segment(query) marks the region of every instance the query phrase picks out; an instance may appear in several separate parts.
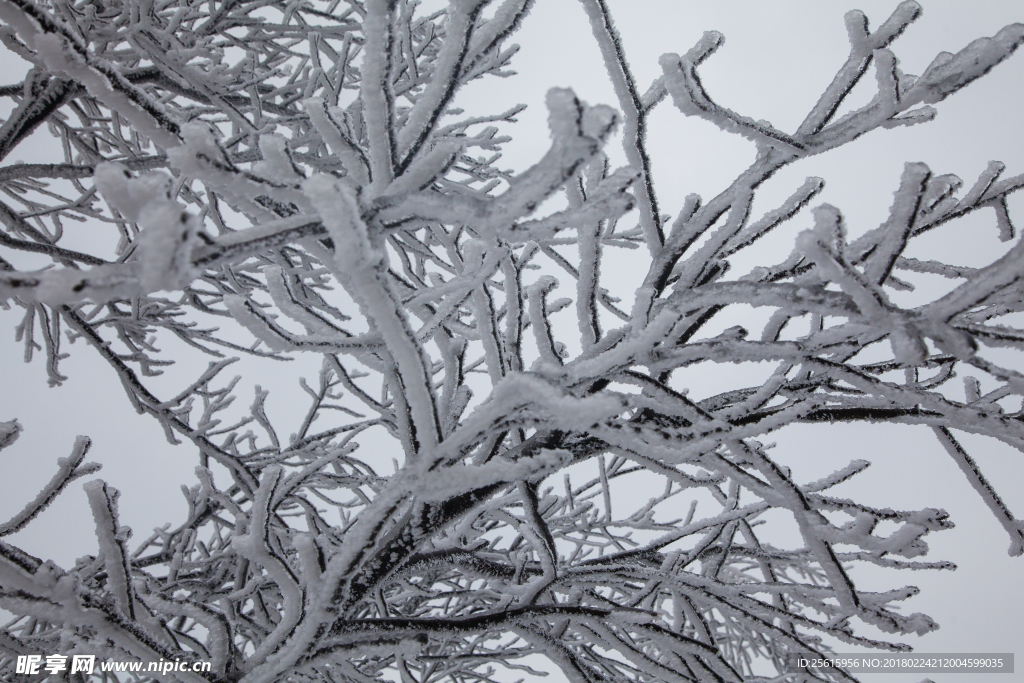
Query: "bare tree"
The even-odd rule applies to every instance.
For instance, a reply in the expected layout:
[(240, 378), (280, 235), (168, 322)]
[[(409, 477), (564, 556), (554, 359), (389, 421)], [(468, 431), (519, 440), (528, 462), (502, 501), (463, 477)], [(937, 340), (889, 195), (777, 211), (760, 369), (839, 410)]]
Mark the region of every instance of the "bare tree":
[[(928, 616), (897, 611), (913, 587), (878, 593), (858, 589), (847, 570), (854, 563), (926, 569), (924, 535), (951, 525), (942, 510), (877, 509), (828, 493), (868, 465), (858, 460), (815, 482), (779, 464), (759, 438), (794, 422), (877, 421), (927, 425), (1009, 533), (1011, 554), (1022, 554), (1024, 531), (953, 433), (985, 434), (1024, 451), (1023, 415), (1005, 406), (1024, 394), (1022, 375), (979, 352), (986, 347), (1024, 348), (1024, 333), (1009, 316), (1021, 310), (1024, 243), (1015, 238), (1005, 198), (1024, 184), (996, 163), (970, 182), (909, 162), (885, 223), (849, 241), (839, 208), (812, 204), (824, 181), (810, 177), (774, 210), (753, 216), (753, 194), (778, 169), (880, 129), (927, 123), (940, 102), (995, 67), (1024, 40), (1019, 23), (934, 60), (921, 77), (902, 73), (890, 47), (922, 10), (905, 1), (876, 29), (856, 10), (846, 15), (850, 55), (801, 125), (789, 133), (718, 105), (696, 71), (724, 40), (712, 31), (683, 55), (664, 55), (661, 76), (646, 88), (635, 82), (605, 0), (582, 0), (618, 100), (613, 107), (583, 103), (568, 89), (548, 93), (551, 146), (527, 171), (514, 175), (499, 166), (503, 126), (521, 111), (463, 113), (452, 102), (473, 79), (506, 76), (517, 47), (509, 44), (532, 0), (455, 0), (431, 14), (412, 0), (273, 2), (249, 0), (0, 0), (0, 41), (33, 65), (22, 82), (0, 88), (17, 105), (0, 130), (0, 157), (44, 124), (63, 146), (64, 162), (0, 166), (0, 296), (25, 311), (18, 333), (28, 359), (42, 350), (52, 384), (60, 384), (66, 339), (82, 339), (114, 370), (135, 409), (158, 420), (171, 442), (189, 442), (200, 456), (187, 519), (130, 548), (113, 489), (98, 479), (86, 484), (100, 550), (65, 569), (0, 541), (0, 606), (17, 617), (0, 630), (0, 677), (11, 678), (17, 654), (91, 654), (110, 659), (211, 661), (212, 672), (170, 674), (186, 681), (490, 681), (547, 666), (573, 681), (854, 681), (849, 673), (797, 669), (787, 654), (826, 651), (831, 642), (905, 649), (858, 634), (859, 621), (896, 636), (935, 628)], [(663, 215), (644, 139), (649, 115), (658, 106), (701, 118), (757, 144), (757, 159), (714, 198), (688, 196), (678, 216)], [(231, 353), (278, 361), (315, 357), (320, 370), (301, 382), (310, 402), (299, 424), (273, 424), (260, 389), (247, 410), (235, 411)], [(908, 243), (931, 229), (986, 207), (994, 210), (1004, 254), (976, 269), (904, 256)], [(768, 380), (688, 399), (685, 368), (745, 361), (761, 363)], [(82, 436), (45, 489), (0, 530), (0, 537), (21, 530), (72, 481), (95, 472)], [(813, 218), (784, 262), (732, 274), (729, 262), (777, 226)], [(157, 349), (171, 337), (214, 359), (174, 396), (158, 395), (149, 380), (178, 359)], [(614, 296), (615, 264), (628, 248), (647, 254), (644, 283), (626, 299)], [(918, 273), (950, 278), (950, 290), (911, 309), (894, 304), (890, 292), (912, 288)], [(796, 522), (803, 545), (788, 550), (772, 544), (773, 510)], [(840, 116), (846, 95), (871, 72), (878, 83), (873, 100)], [(761, 329), (715, 326), (751, 305), (771, 311)], [(621, 139), (629, 166), (612, 171), (603, 147)], [(20, 425), (0, 424), (0, 448), (15, 441)], [(754, 675), (755, 659), (775, 667), (777, 678)]]

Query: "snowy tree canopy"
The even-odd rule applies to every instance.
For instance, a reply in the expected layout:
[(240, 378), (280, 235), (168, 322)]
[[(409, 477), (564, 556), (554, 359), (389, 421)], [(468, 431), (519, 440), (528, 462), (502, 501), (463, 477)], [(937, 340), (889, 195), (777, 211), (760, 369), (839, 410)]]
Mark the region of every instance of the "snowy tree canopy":
[[(24, 529), (65, 488), (83, 477), (98, 541), (96, 553), (64, 568), (0, 540), (0, 608), (16, 616), (0, 630), (0, 677), (13, 676), (15, 656), (58, 652), (137, 661), (212, 661), (211, 673), (174, 672), (181, 681), (502, 681), (558, 670), (568, 681), (854, 681), (842, 671), (796, 670), (787, 653), (826, 651), (832, 642), (901, 650), (900, 636), (935, 629), (930, 617), (898, 609), (917, 589), (863, 590), (850, 576), (858, 562), (896, 569), (942, 569), (949, 563), (923, 560), (926, 534), (952, 526), (944, 510), (872, 508), (830, 491), (868, 467), (867, 461), (838, 462), (832, 475), (816, 480), (781, 464), (768, 443), (773, 432), (797, 423), (886, 422), (915, 425), (944, 448), (1008, 534), (1010, 555), (1024, 554), (1024, 530), (957, 438), (957, 432), (986, 436), (1024, 451), (1024, 375), (985, 351), (1024, 348), (1024, 244), (1015, 233), (1006, 198), (1024, 184), (995, 161), (976, 179), (908, 162), (882, 225), (849, 237), (841, 208), (816, 201), (826, 181), (812, 176), (769, 210), (755, 208), (755, 193), (776, 171), (879, 130), (927, 124), (946, 99), (996, 67), (1024, 41), (1021, 23), (936, 57), (920, 76), (902, 73), (894, 49), (922, 8), (908, 0), (875, 26), (858, 10), (845, 14), (850, 55), (800, 125), (789, 132), (716, 103), (698, 72), (725, 40), (714, 31), (660, 60), (661, 75), (648, 84), (635, 79), (605, 0), (581, 0), (618, 101), (587, 104), (566, 88), (546, 94), (550, 137), (524, 172), (504, 170), (500, 152), (521, 109), (463, 112), (456, 97), (471, 80), (511, 76), (518, 47), (511, 43), (533, 0), (452, 0), (431, 10), (413, 0), (0, 0), (0, 41), (31, 66), (22, 81), (0, 87), (15, 106), (0, 128), (0, 300), (25, 312), (17, 333), (28, 361), (41, 351), (51, 385), (60, 385), (69, 342), (111, 366), (133, 407), (199, 455), (194, 479), (183, 487), (190, 513), (145, 539), (132, 539), (115, 491), (86, 460), (91, 441), (81, 436), (46, 487), (0, 528), (3, 537)], [(657, 185), (645, 133), (655, 108), (705, 120), (756, 145), (753, 163), (713, 197), (687, 196), (678, 215), (663, 213), (675, 188)], [(1007, 243), (998, 258), (980, 269), (913, 257), (914, 239), (983, 208), (995, 214), (990, 238)], [(300, 383), (309, 402), (296, 422), (284, 422), (270, 409), (271, 391), (248, 392), (230, 372), (236, 355), (256, 359)], [(64, 153), (61, 163), (9, 162), (5, 158), (38, 129), (57, 137)], [(740, 363), (757, 368), (745, 386), (691, 387), (688, 369)], [(796, 237), (789, 256), (739, 273), (733, 258), (758, 253), (765, 235), (790, 228)], [(180, 352), (207, 356), (208, 368), (168, 389), (168, 367), (188, 367)], [(645, 273), (636, 291), (616, 290), (617, 271), (639, 257)], [(900, 302), (922, 274), (947, 280), (944, 290), (918, 289), (913, 307)], [(772, 535), (776, 524), (791, 525), (801, 541), (785, 548)], [(877, 92), (852, 110), (847, 97), (862, 80)], [(0, 449), (15, 443), (22, 426), (0, 421)], [(609, 148), (621, 144), (627, 164), (614, 169)], [(883, 643), (862, 634), (865, 624), (892, 636)], [(775, 678), (757, 675), (753, 661), (775, 668)]]

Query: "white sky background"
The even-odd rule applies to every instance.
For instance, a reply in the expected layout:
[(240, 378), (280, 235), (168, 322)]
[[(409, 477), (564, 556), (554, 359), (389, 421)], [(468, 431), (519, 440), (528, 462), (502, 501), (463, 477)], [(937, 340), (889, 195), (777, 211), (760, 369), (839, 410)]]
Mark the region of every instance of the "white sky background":
[[(853, 571), (863, 585), (882, 590), (913, 583), (923, 590), (905, 609), (930, 614), (943, 628), (929, 636), (900, 638), (922, 652), (1018, 652), (1017, 674), (991, 677), (992, 683), (1024, 680), (1024, 558), (1008, 558), (1006, 535), (925, 427), (870, 425), (794, 427), (775, 435), (774, 456), (812, 481), (860, 457), (875, 465), (837, 492), (868, 504), (905, 509), (940, 507), (949, 511), (958, 528), (930, 536), (930, 560), (951, 560), (961, 567), (957, 572)], [(190, 447), (170, 448), (154, 420), (134, 414), (112, 372), (81, 342), (66, 348), (73, 353), (63, 366), (70, 379), (60, 388), (48, 389), (41, 355), (32, 365), (21, 364), (22, 348), (12, 340), (18, 315), (0, 312), (0, 421), (17, 417), (26, 429), (16, 445), (0, 453), (0, 519), (17, 513), (51, 475), (57, 458), (69, 454), (76, 433), (90, 435), (95, 443), (88, 459), (105, 464), (101, 476), (121, 490), (121, 520), (135, 529), (135, 541), (145, 537), (155, 525), (182, 520), (186, 509), (178, 487), (194, 484), (195, 453)], [(726, 44), (699, 69), (703, 84), (717, 103), (792, 132), (848, 55), (843, 13), (852, 6), (865, 10), (874, 28), (888, 17), (896, 1), (608, 0), (641, 92), (660, 73), (657, 58), (665, 52), (685, 53), (708, 28), (724, 32)], [(937, 173), (956, 173), (969, 187), (991, 158), (1006, 162), (1008, 176), (1024, 172), (1024, 135), (1020, 127), (1024, 54), (1018, 54), (977, 82), (938, 105), (938, 120), (918, 127), (876, 131), (836, 151), (791, 165), (766, 184), (752, 210), (755, 217), (778, 204), (811, 174), (826, 179), (826, 189), (812, 204), (831, 203), (842, 209), (852, 238), (882, 222), (906, 161), (924, 161)], [(616, 103), (584, 13), (576, 0), (539, 0), (516, 40), (524, 48), (514, 61), (518, 77), (474, 83), (458, 101), (473, 113), (494, 113), (522, 101), (531, 105), (518, 124), (504, 128), (515, 140), (506, 146), (506, 164), (520, 171), (541, 156), (548, 146), (543, 95), (549, 87), (572, 87), (588, 104)], [(686, 194), (695, 192), (710, 200), (753, 159), (754, 145), (702, 121), (684, 118), (668, 101), (661, 104), (651, 119), (648, 143), (662, 210), (675, 216)], [(925, 14), (892, 46), (905, 72), (920, 74), (938, 51), (956, 52), (976, 37), (991, 36), (1006, 24), (1024, 20), (1024, 3), (1017, 0), (978, 2), (923, 0)], [(68, 567), (79, 556), (96, 551), (89, 509), (77, 483), (13, 541), (30, 552)], [(997, 239), (993, 212), (983, 211), (934, 231), (910, 255), (978, 267), (1006, 248)], [(1024, 518), (1024, 461), (1021, 454), (993, 441), (965, 436), (962, 440), (1014, 513)], [(811, 226), (806, 212), (749, 258), (734, 258), (732, 276), (743, 274), (761, 258), (769, 265), (784, 258), (797, 231)], [(640, 252), (604, 266), (605, 284), (621, 294), (630, 293), (647, 268)], [(700, 398), (723, 390), (722, 382), (739, 381), (753, 369), (726, 366), (691, 377), (691, 395)], [(7, 160), (57, 160), (42, 131), (21, 144)], [(277, 365), (247, 383), (294, 385), (294, 368)], [(911, 683), (923, 679), (922, 674), (861, 674), (864, 681)], [(1024, 229), (1024, 194), (1010, 198), (1010, 216)], [(935, 683), (975, 680), (966, 674), (930, 674)], [(12, 65), (0, 79), (4, 83), (21, 81), (25, 71)], [(857, 105), (871, 97), (874, 78), (869, 74)], [(611, 144), (613, 167), (625, 164), (623, 154)], [(269, 408), (285, 410), (279, 393), (270, 397)], [(176, 377), (183, 384), (192, 376), (189, 368)]]

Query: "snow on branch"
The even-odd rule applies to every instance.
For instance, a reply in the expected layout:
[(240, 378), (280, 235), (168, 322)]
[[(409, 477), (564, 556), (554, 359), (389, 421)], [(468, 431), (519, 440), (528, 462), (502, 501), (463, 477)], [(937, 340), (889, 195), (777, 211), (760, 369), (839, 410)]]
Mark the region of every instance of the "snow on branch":
[[(168, 441), (196, 451), (196, 481), (182, 487), (188, 514), (137, 542), (117, 513), (117, 491), (98, 479), (84, 484), (99, 549), (67, 569), (28, 554), (13, 542), (71, 482), (95, 473), (84, 436), (39, 493), (0, 528), (0, 607), (15, 617), (0, 629), (0, 678), (23, 653), (96, 654), (114, 659), (210, 661), (211, 672), (172, 674), (185, 681), (489, 681), (559, 670), (571, 681), (764, 681), (753, 672), (773, 666), (779, 680), (855, 680), (843, 671), (795, 670), (788, 654), (827, 651), (826, 641), (906, 651), (898, 637), (938, 627), (929, 617), (899, 609), (918, 589), (864, 590), (851, 568), (865, 562), (888, 570), (952, 568), (948, 561), (923, 561), (929, 535), (953, 526), (945, 510), (871, 506), (832, 490), (868, 469), (860, 459), (813, 481), (767, 438), (793, 425), (886, 422), (931, 431), (1022, 554), (1024, 528), (955, 433), (966, 432), (1024, 450), (1024, 372), (989, 348), (1024, 350), (1024, 253), (1007, 198), (1024, 184), (995, 161), (972, 182), (917, 161), (907, 163), (879, 226), (850, 226), (843, 207), (817, 202), (828, 178), (811, 177), (767, 203), (763, 184), (782, 168), (874, 132), (929, 121), (944, 101), (1007, 59), (1024, 40), (1019, 24), (935, 59), (920, 78), (900, 72), (896, 42), (922, 11), (905, 1), (873, 31), (860, 11), (845, 15), (850, 54), (796, 130), (787, 131), (719, 104), (698, 71), (725, 40), (710, 30), (686, 53), (662, 56), (661, 73), (645, 92), (638, 86), (609, 1), (581, 0), (618, 107), (585, 103), (568, 87), (546, 95), (549, 140), (517, 139), (513, 125), (522, 109), (465, 111), (464, 88), (475, 79), (510, 76), (517, 48), (509, 42), (534, 4), (526, 0), (454, 0), (432, 13), (412, 0), (321, 3), (181, 2), (174, 3), (0, 0), (0, 41), (33, 64), (23, 80), (0, 90), (15, 102), (0, 129), (0, 161), (46, 130), (60, 139), (61, 162), (0, 165), (0, 299), (24, 312), (16, 331), (27, 359), (44, 352), (53, 385), (74, 339), (112, 368), (132, 407), (160, 424)], [(696, 116), (754, 143), (751, 164), (708, 199), (665, 184), (652, 160), (649, 115), (668, 99), (667, 117)], [(924, 258), (917, 249), (933, 230), (975, 229), (957, 221), (982, 209), (998, 254), (982, 266)], [(502, 167), (501, 152), (515, 143), (528, 145), (534, 161), (519, 173)], [(2, 457), (18, 458), (19, 422), (0, 422)], [(847, 97), (873, 66), (872, 97), (852, 110)], [(245, 354), (259, 377), (231, 377), (224, 371)], [(191, 354), (213, 356), (194, 377), (179, 376)], [(775, 263), (764, 244), (787, 239), (793, 250)], [(784, 516), (800, 534), (786, 541), (775, 525)], [(299, 391), (282, 409), (282, 375)], [(611, 166), (619, 131), (627, 166)], [(886, 641), (866, 637), (864, 623), (886, 633)]]

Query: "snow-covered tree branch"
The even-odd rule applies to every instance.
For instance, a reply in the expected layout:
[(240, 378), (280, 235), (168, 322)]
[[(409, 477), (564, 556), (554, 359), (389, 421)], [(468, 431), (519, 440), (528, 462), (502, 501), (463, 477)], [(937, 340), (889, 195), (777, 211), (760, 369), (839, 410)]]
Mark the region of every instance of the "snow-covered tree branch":
[[(0, 540), (0, 607), (15, 617), (0, 629), (0, 677), (12, 672), (17, 654), (91, 654), (115, 659), (210, 661), (211, 672), (169, 674), (190, 681), (489, 681), (556, 668), (568, 681), (855, 681), (843, 671), (797, 669), (789, 655), (847, 644), (905, 650), (898, 637), (937, 628), (928, 616), (898, 609), (917, 589), (901, 586), (896, 569), (944, 569), (950, 563), (924, 560), (927, 534), (953, 526), (943, 509), (874, 508), (831, 491), (869, 466), (868, 461), (835, 462), (833, 474), (816, 480), (779, 462), (766, 438), (797, 423), (886, 422), (919, 425), (920, 438), (937, 440), (1006, 532), (1011, 556), (1024, 554), (1024, 529), (957, 434), (983, 435), (1024, 451), (1024, 374), (989, 349), (1024, 350), (1024, 250), (1006, 201), (1024, 182), (998, 162), (965, 183), (949, 169), (907, 162), (882, 225), (848, 232), (842, 208), (818, 201), (826, 181), (812, 176), (766, 211), (754, 197), (774, 173), (883, 129), (922, 125), (1024, 43), (1021, 23), (935, 58), (920, 77), (899, 70), (898, 40), (922, 11), (906, 0), (876, 27), (858, 10), (845, 15), (850, 55), (798, 127), (788, 131), (719, 104), (699, 72), (725, 40), (717, 31), (661, 59), (657, 80), (638, 83), (606, 0), (581, 0), (617, 101), (589, 104), (565, 87), (547, 93), (549, 138), (522, 173), (502, 169), (501, 151), (521, 109), (462, 111), (463, 88), (475, 80), (510, 76), (518, 47), (511, 43), (533, 0), (452, 0), (433, 9), (412, 0), (254, 1), (0, 0), (0, 41), (30, 66), (22, 81), (0, 87), (13, 111), (0, 128), (0, 161), (45, 126), (64, 149), (62, 162), (0, 164), (0, 299), (25, 313), (17, 332), (29, 361), (41, 350), (51, 385), (60, 385), (68, 341), (109, 365), (133, 407), (198, 456), (194, 481), (183, 487), (190, 514), (139, 542), (118, 513), (118, 494), (84, 459), (91, 442), (81, 436), (46, 487), (0, 528), (0, 537), (21, 531), (72, 482), (84, 476), (98, 550), (66, 568)], [(752, 163), (713, 197), (687, 196), (678, 215), (663, 213), (677, 187), (659, 185), (646, 130), (655, 108), (705, 120), (757, 147)], [(985, 208), (995, 212), (991, 237), (1007, 245), (980, 269), (916, 258), (912, 247), (929, 231)], [(272, 409), (273, 392), (257, 387), (251, 400), (229, 369), (240, 354), (287, 370), (309, 401), (290, 422)], [(690, 367), (751, 363), (764, 370), (747, 384), (688, 394)], [(758, 251), (768, 233), (791, 229), (795, 240), (789, 256), (735, 273), (732, 260)], [(859, 587), (849, 569), (861, 562), (888, 568), (895, 588), (876, 593)], [(616, 281), (624, 252), (644, 255), (642, 284), (623, 295)], [(773, 531), (780, 519), (794, 526), (801, 541), (785, 548)], [(14, 444), (22, 427), (0, 422), (0, 449)], [(874, 77), (874, 97), (854, 107), (849, 95)], [(165, 348), (207, 357), (207, 368), (187, 377), (192, 361)], [(915, 285), (922, 274), (949, 280), (943, 290)], [(174, 365), (176, 392), (153, 379)], [(775, 668), (775, 679), (756, 674), (754, 660)], [(864, 634), (865, 624), (892, 637), (884, 642)], [(626, 165), (613, 169), (616, 146), (622, 144)], [(895, 296), (916, 287), (917, 304)]]

